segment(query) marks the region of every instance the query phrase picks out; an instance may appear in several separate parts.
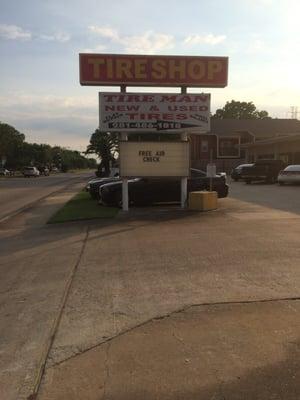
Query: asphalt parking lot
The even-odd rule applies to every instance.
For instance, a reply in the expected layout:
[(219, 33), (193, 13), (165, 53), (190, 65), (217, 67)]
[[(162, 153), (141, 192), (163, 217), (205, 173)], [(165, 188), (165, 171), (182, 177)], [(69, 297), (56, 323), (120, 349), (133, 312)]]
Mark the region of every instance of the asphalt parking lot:
[(231, 183), (230, 198), (220, 200), (218, 210), (206, 213), (184, 211), (176, 208), (160, 207), (133, 210), (128, 216), (123, 213), (113, 221), (100, 221), (52, 227), (44, 226), (43, 215), (53, 201), (59, 202), (58, 195), (41, 202), (37, 208), (1, 226), (1, 260), (2, 266), (1, 295), (2, 313), (0, 317), (1, 352), (4, 363), (0, 364), (1, 382), (6, 399), (25, 399), (37, 389), (37, 398), (42, 400), (67, 399), (95, 400), (100, 399), (195, 399), (199, 400), (282, 399), (300, 399), (300, 295), (299, 244), (300, 222), (300, 187), (255, 184)]
[(230, 197), (233, 198), (255, 205), (277, 210), (292, 212), (299, 214), (300, 210), (300, 185), (289, 185), (281, 186), (277, 184), (267, 184), (260, 182), (248, 185), (243, 182), (238, 182), (230, 181)]

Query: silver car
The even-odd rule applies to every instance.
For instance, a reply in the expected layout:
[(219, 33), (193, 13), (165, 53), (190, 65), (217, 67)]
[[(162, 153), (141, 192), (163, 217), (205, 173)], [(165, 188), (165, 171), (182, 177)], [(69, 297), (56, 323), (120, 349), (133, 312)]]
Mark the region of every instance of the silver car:
[(300, 165), (289, 165), (283, 170), (279, 172), (278, 178), (278, 182), (280, 185), (287, 184), (299, 184), (300, 182)]
[(24, 177), (38, 177), (40, 174), (39, 170), (35, 167), (26, 167), (23, 169), (23, 173)]

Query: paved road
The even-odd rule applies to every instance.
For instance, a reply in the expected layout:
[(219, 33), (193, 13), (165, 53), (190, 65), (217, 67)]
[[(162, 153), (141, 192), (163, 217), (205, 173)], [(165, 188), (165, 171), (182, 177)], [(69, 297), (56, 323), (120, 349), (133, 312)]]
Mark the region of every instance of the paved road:
[(60, 189), (77, 180), (82, 178), (84, 179), (93, 174), (89, 172), (81, 174), (71, 173), (53, 175), (46, 177), (42, 176), (38, 178), (0, 178), (0, 221), (4, 218), (14, 213), (21, 208), (36, 201), (41, 198), (55, 191)]
[(232, 183), (230, 198), (220, 200), (220, 210), (208, 213), (194, 213), (163, 207), (133, 210), (129, 217), (122, 214), (115, 220), (45, 227), (44, 222), (60, 201), (66, 200), (71, 193), (61, 193), (51, 196), (32, 209), (0, 225), (1, 276), (0, 283), (0, 382), (6, 400), (25, 399), (32, 392), (45, 368), (38, 400), (163, 399), (223, 400), (227, 399), (296, 400), (300, 398), (299, 356), (300, 328), (300, 272), (299, 268), (300, 188)]

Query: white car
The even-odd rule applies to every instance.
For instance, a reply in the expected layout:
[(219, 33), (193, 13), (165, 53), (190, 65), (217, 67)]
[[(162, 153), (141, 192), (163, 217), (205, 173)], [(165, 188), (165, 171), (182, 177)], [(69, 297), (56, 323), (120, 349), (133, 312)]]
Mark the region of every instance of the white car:
[(283, 170), (279, 172), (278, 178), (278, 182), (280, 185), (287, 184), (295, 184), (300, 183), (300, 165), (289, 165)]
[(0, 175), (5, 176), (9, 176), (10, 175), (10, 171), (4, 168), (0, 168)]
[(40, 175), (40, 171), (35, 167), (26, 167), (23, 169), (23, 173), (24, 177), (38, 177)]

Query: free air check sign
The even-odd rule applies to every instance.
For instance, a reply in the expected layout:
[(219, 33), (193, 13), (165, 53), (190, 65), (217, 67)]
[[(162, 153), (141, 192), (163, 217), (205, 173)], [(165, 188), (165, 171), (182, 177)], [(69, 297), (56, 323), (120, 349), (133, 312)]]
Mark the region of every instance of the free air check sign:
[(111, 93), (99, 93), (99, 130), (104, 131), (153, 132), (158, 131), (171, 132), (176, 133), (182, 131), (193, 131), (193, 133), (202, 133), (210, 131), (210, 94), (201, 94), (147, 93)]

